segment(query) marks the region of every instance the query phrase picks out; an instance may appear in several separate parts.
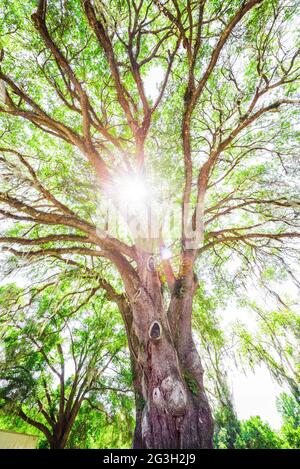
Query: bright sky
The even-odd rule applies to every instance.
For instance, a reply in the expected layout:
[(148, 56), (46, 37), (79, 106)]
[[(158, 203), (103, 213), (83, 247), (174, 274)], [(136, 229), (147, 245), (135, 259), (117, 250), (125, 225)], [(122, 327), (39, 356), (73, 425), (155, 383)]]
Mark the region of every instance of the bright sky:
[(279, 429), (281, 425), (281, 418), (276, 408), (276, 397), (278, 397), (280, 393), (287, 390), (281, 387), (271, 379), (269, 372), (265, 366), (256, 367), (255, 373), (248, 372), (247, 375), (240, 373), (236, 368), (230, 375), (232, 385), (235, 409), (240, 419), (248, 419), (250, 416), (259, 415), (263, 421), (267, 421), (273, 429)]
[[(276, 398), (284, 391), (288, 391), (288, 389), (282, 387), (272, 378), (266, 366), (262, 365), (256, 367), (254, 373), (250, 370), (245, 371), (238, 369), (231, 361), (228, 365), (229, 369), (227, 375), (229, 385), (232, 392), (234, 405), (236, 411), (239, 419), (248, 419), (249, 417), (259, 415), (263, 421), (267, 421), (273, 429), (279, 429), (281, 425), (281, 417), (276, 408)], [(247, 325), (249, 329), (253, 329), (255, 320), (251, 313), (245, 309), (240, 308), (235, 304), (231, 303), (222, 314), (222, 322), (225, 329), (230, 327), (230, 325), (238, 319)]]

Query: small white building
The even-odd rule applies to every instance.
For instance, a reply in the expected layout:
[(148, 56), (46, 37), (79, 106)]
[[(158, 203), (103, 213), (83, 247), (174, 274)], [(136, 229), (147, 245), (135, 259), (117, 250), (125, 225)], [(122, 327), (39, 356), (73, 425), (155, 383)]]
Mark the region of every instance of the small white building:
[(14, 432), (12, 431), (0, 430), (0, 449), (35, 449), (38, 441), (38, 436), (21, 433)]

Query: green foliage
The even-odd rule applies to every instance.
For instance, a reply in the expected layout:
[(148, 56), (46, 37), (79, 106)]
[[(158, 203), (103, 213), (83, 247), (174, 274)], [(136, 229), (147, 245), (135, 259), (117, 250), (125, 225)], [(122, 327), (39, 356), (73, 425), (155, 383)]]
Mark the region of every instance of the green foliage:
[(184, 369), (183, 374), (185, 381), (190, 391), (196, 396), (199, 394), (199, 386), (196, 379), (190, 371), (186, 369)]
[(141, 394), (137, 394), (135, 402), (136, 408), (138, 411), (142, 411), (143, 410), (146, 403), (142, 395)]
[[(41, 446), (50, 445), (54, 430), (52, 426), (64, 419), (66, 425), (68, 421), (68, 407), (80, 421), (72, 439), (74, 446), (79, 445), (80, 427), (90, 427), (87, 420), (89, 405), (93, 409), (91, 413), (99, 430), (93, 441), (87, 433), (86, 438), (87, 444), (108, 446), (108, 440), (102, 438), (102, 432), (115, 435), (117, 428), (124, 428), (115, 444), (126, 445), (133, 424), (132, 419), (133, 400), (129, 393), (131, 380), (127, 354), (125, 350), (126, 340), (123, 327), (119, 324), (119, 316), (111, 304), (104, 301), (102, 295), (95, 295), (88, 306), (83, 305), (74, 309), (74, 299), (70, 293), (77, 283), (75, 278), (62, 281), (56, 290), (45, 288), (33, 292), (30, 301), (25, 301), (29, 296), (27, 291), (10, 286), (2, 288), (2, 301), (0, 307), (1, 316), (2, 354), (0, 362), (0, 405), (2, 409), (1, 420), (5, 428), (18, 429), (32, 433), (31, 426), (39, 433)], [(33, 422), (28, 425), (28, 417)]]
[(230, 403), (226, 406), (219, 407), (215, 413), (215, 433), (214, 437), (215, 447), (221, 449), (227, 449), (231, 448), (240, 449), (300, 449), (300, 408), (299, 403), (292, 394), (282, 393), (277, 400), (277, 408), (282, 418), (282, 423), (281, 428), (277, 431), (272, 430), (268, 423), (263, 422), (259, 416), (255, 416), (243, 421), (239, 421)]
[(286, 445), (285, 447), (296, 449), (300, 449), (300, 404), (294, 396), (283, 392), (277, 400), (277, 408), (281, 415), (283, 420), (283, 424), (280, 431), (280, 434), (284, 441)]
[(94, 410), (88, 405), (84, 404), (81, 409), (72, 429), (66, 448), (80, 449), (119, 448), (130, 448), (134, 423), (132, 412), (129, 412), (126, 416), (126, 411), (124, 407), (120, 411), (112, 412), (111, 415), (106, 414), (104, 407), (102, 412), (98, 410)]
[(241, 424), (238, 419), (233, 409), (232, 405), (229, 405), (218, 408), (215, 413), (214, 417), (215, 423), (214, 444), (216, 448), (221, 449), (234, 449), (237, 439), (241, 432)]
[[(46, 437), (37, 429), (33, 426), (27, 423), (15, 414), (13, 406), (11, 409), (0, 409), (0, 429), (3, 430), (13, 431), (19, 433), (24, 433), (32, 435), (38, 436), (37, 449), (49, 448), (49, 444)], [(32, 417), (37, 417), (37, 414), (32, 407), (29, 412)]]
[(268, 424), (263, 422), (259, 416), (255, 416), (241, 423), (241, 429), (240, 434), (237, 439), (235, 446), (238, 449), (271, 449), (282, 448), (282, 441), (274, 431), (270, 427)]

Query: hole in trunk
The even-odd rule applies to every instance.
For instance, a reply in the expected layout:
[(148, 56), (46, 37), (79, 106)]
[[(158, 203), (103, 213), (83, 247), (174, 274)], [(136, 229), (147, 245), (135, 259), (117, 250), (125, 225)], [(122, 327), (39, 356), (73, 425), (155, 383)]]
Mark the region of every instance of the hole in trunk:
[(161, 335), (161, 328), (160, 324), (156, 321), (154, 321), (151, 325), (149, 331), (149, 335), (151, 339), (156, 340), (160, 339)]

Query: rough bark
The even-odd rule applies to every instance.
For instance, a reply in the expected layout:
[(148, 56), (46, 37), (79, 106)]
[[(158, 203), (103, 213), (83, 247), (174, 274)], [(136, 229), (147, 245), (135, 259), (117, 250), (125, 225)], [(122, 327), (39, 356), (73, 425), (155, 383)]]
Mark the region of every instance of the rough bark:
[(50, 449), (64, 449), (67, 443), (70, 432), (71, 432), (72, 426), (74, 422), (68, 421), (64, 426), (59, 429), (56, 427), (54, 432), (50, 440), (47, 441), (49, 441)]
[(77, 399), (69, 412), (65, 412), (60, 415), (60, 418), (56, 425), (54, 429), (53, 435), (49, 441), (50, 449), (64, 449), (66, 445), (74, 423), (80, 409), (82, 403), (83, 397)]
[(66, 443), (60, 440), (61, 439), (54, 438), (53, 439), (50, 444), (50, 449), (64, 449)]
[(168, 311), (164, 305), (159, 278), (155, 270), (149, 269), (149, 261), (146, 268), (145, 256), (139, 263), (142, 284), (134, 299), (131, 299), (132, 317), (131, 337), (134, 338), (134, 353), (133, 360), (134, 382), (136, 405), (136, 426), (133, 444), (134, 448), (164, 449), (181, 448), (192, 449), (212, 447), (213, 422), (209, 405), (205, 393), (203, 383), (203, 368), (192, 337), (191, 323), (192, 301), (196, 286), (196, 282), (192, 276), (180, 279), (180, 285), (175, 286)]

